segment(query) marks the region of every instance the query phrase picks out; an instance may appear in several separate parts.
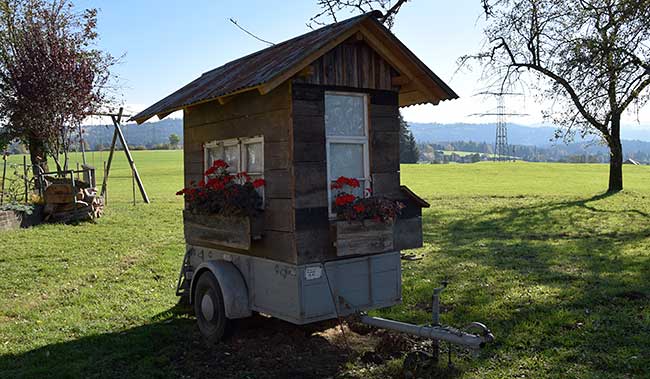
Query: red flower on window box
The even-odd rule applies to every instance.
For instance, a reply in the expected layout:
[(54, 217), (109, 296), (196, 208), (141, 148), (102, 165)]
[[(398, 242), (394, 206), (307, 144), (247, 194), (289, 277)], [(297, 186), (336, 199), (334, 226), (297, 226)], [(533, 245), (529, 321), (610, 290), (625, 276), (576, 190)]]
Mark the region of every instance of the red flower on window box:
[(335, 181), (331, 184), (331, 188), (334, 189), (341, 189), (345, 186), (348, 186), (352, 188), (357, 188), (361, 185), (360, 184), (359, 180), (355, 178), (349, 178), (341, 176)]
[(341, 207), (350, 204), (352, 204), (357, 198), (356, 196), (349, 194), (343, 193), (336, 197), (335, 202), (337, 206)]
[(360, 181), (354, 178), (340, 177), (331, 184), (332, 189), (342, 190), (334, 197), (334, 210), (337, 215), (350, 221), (355, 220), (363, 222), (364, 219), (371, 219), (379, 222), (392, 223), (400, 212), (404, 205), (398, 201), (379, 196), (370, 196), (372, 192), (370, 188), (365, 189), (366, 197), (360, 197), (345, 191), (345, 187), (356, 188), (360, 187)]
[(227, 170), (228, 164), (222, 160), (216, 160), (204, 173), (205, 179), (196, 184), (190, 181), (190, 186), (179, 191), (175, 194), (184, 196), (187, 210), (193, 213), (212, 214), (220, 214), (236, 216), (253, 216), (259, 213), (262, 206), (263, 201), (257, 189), (265, 184), (263, 179), (252, 180), (246, 172), (232, 174)]

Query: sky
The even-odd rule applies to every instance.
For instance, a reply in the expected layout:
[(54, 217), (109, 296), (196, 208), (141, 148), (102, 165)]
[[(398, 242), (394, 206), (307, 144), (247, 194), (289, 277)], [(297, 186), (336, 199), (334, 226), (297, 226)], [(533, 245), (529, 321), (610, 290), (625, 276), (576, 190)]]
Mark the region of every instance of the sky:
[[(166, 0), (73, 0), (78, 8), (95, 8), (99, 10), (98, 30), (100, 38), (96, 46), (116, 56), (122, 56), (121, 62), (116, 68), (122, 100), (131, 114), (140, 111), (198, 77), (204, 72), (268, 46), (247, 35), (230, 22), (229, 18), (235, 19), (239, 24), (264, 39), (277, 43), (310, 31), (306, 23), (318, 10), (315, 0), (194, 0), (190, 1)], [(478, 51), (483, 43), (482, 31), (483, 21), (479, 0), (434, 1), (430, 0), (413, 0), (402, 7), (392, 32), (460, 96), (457, 100), (442, 102), (439, 106), (425, 105), (402, 108), (405, 119), (410, 122), (434, 122), (443, 123), (466, 122), (474, 123), (493, 122), (492, 118), (471, 115), (493, 111), (497, 105), (493, 99), (475, 95), (486, 86), (480, 79), (480, 69), (459, 71), (457, 61), (460, 56)], [(542, 124), (541, 106), (529, 96), (507, 99), (506, 107), (513, 113), (528, 114), (509, 121), (536, 126)], [(647, 105), (639, 115), (626, 115), (624, 123), (650, 125), (650, 110)]]

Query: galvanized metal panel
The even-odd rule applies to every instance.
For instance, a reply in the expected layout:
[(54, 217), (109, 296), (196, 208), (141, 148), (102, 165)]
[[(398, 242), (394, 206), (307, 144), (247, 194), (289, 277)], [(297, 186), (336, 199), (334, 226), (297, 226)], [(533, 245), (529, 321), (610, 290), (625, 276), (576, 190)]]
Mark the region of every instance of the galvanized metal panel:
[(251, 305), (252, 309), (269, 314), (278, 318), (291, 321), (300, 317), (301, 303), (298, 273), (299, 273), (297, 266), (261, 259), (251, 257), (251, 268), (249, 280), (249, 288), (251, 288)]
[[(356, 312), (385, 307), (401, 303), (401, 264), (399, 251), (321, 263), (302, 265), (294, 265), (261, 258), (231, 253), (208, 248), (188, 245), (188, 248), (194, 248), (195, 252), (191, 256), (191, 265), (196, 267), (202, 262), (217, 259), (221, 259), (232, 262), (240, 271), (248, 289), (250, 309), (296, 324), (304, 324), (334, 318), (338, 315), (345, 316)], [(345, 304), (339, 303), (339, 298), (344, 299)]]

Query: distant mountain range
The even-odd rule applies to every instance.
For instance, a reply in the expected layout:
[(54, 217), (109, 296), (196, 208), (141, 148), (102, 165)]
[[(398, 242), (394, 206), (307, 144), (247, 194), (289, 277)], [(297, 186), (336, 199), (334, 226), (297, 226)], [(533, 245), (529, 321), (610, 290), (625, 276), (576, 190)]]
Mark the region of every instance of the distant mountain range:
[[(151, 148), (157, 145), (168, 143), (170, 134), (177, 134), (181, 139), (181, 146), (183, 139), (183, 130), (182, 119), (164, 119), (164, 120), (137, 125), (134, 123), (125, 124), (121, 127), (127, 141), (130, 146), (143, 146), (147, 148)], [(97, 150), (105, 149), (110, 146), (114, 131), (113, 124), (109, 125), (88, 125), (84, 127), (85, 133), (84, 138), (90, 149)]]
[[(450, 124), (428, 123), (409, 123), (412, 132), (418, 142), (444, 142), (455, 141), (494, 142), (495, 138), (495, 124), (472, 124), (460, 123)], [(515, 124), (508, 124), (508, 142), (512, 144), (545, 147), (552, 145), (562, 144), (562, 141), (557, 141), (553, 140), (555, 128), (551, 127), (533, 127)], [(644, 127), (632, 125), (622, 127), (622, 138), (625, 140), (631, 140), (644, 141), (650, 143), (650, 127)], [(588, 142), (586, 141), (575, 141), (578, 142)]]
[[(457, 123), (451, 124), (429, 123), (408, 123), (418, 143), (443, 143), (459, 141), (493, 144), (495, 139), (495, 124), (475, 124)], [(513, 124), (508, 124), (508, 141), (510, 145), (533, 146), (541, 148), (560, 149), (569, 154), (607, 154), (607, 148), (592, 141), (578, 140), (570, 144), (565, 144), (561, 141), (553, 140), (555, 128), (545, 126), (535, 127)], [(168, 143), (170, 134), (177, 134), (183, 140), (182, 119), (166, 119), (158, 122), (150, 122), (142, 125), (130, 124), (124, 124), (123, 131), (130, 146), (152, 148), (158, 145)], [(622, 133), (624, 149), (624, 153), (636, 154), (641, 153), (650, 155), (650, 128), (631, 125), (623, 127)], [(90, 149), (96, 150), (100, 148), (105, 149), (110, 145), (113, 133), (113, 126), (85, 126), (85, 139)]]

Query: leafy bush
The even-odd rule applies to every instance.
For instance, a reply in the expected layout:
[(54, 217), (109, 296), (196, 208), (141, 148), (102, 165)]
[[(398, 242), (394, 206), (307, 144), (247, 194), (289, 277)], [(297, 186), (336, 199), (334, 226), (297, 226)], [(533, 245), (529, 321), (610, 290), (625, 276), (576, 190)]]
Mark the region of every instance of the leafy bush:
[(0, 206), (0, 211), (10, 211), (21, 212), (27, 215), (31, 215), (33, 213), (34, 207), (33, 205), (12, 202), (10, 203), (4, 204)]

